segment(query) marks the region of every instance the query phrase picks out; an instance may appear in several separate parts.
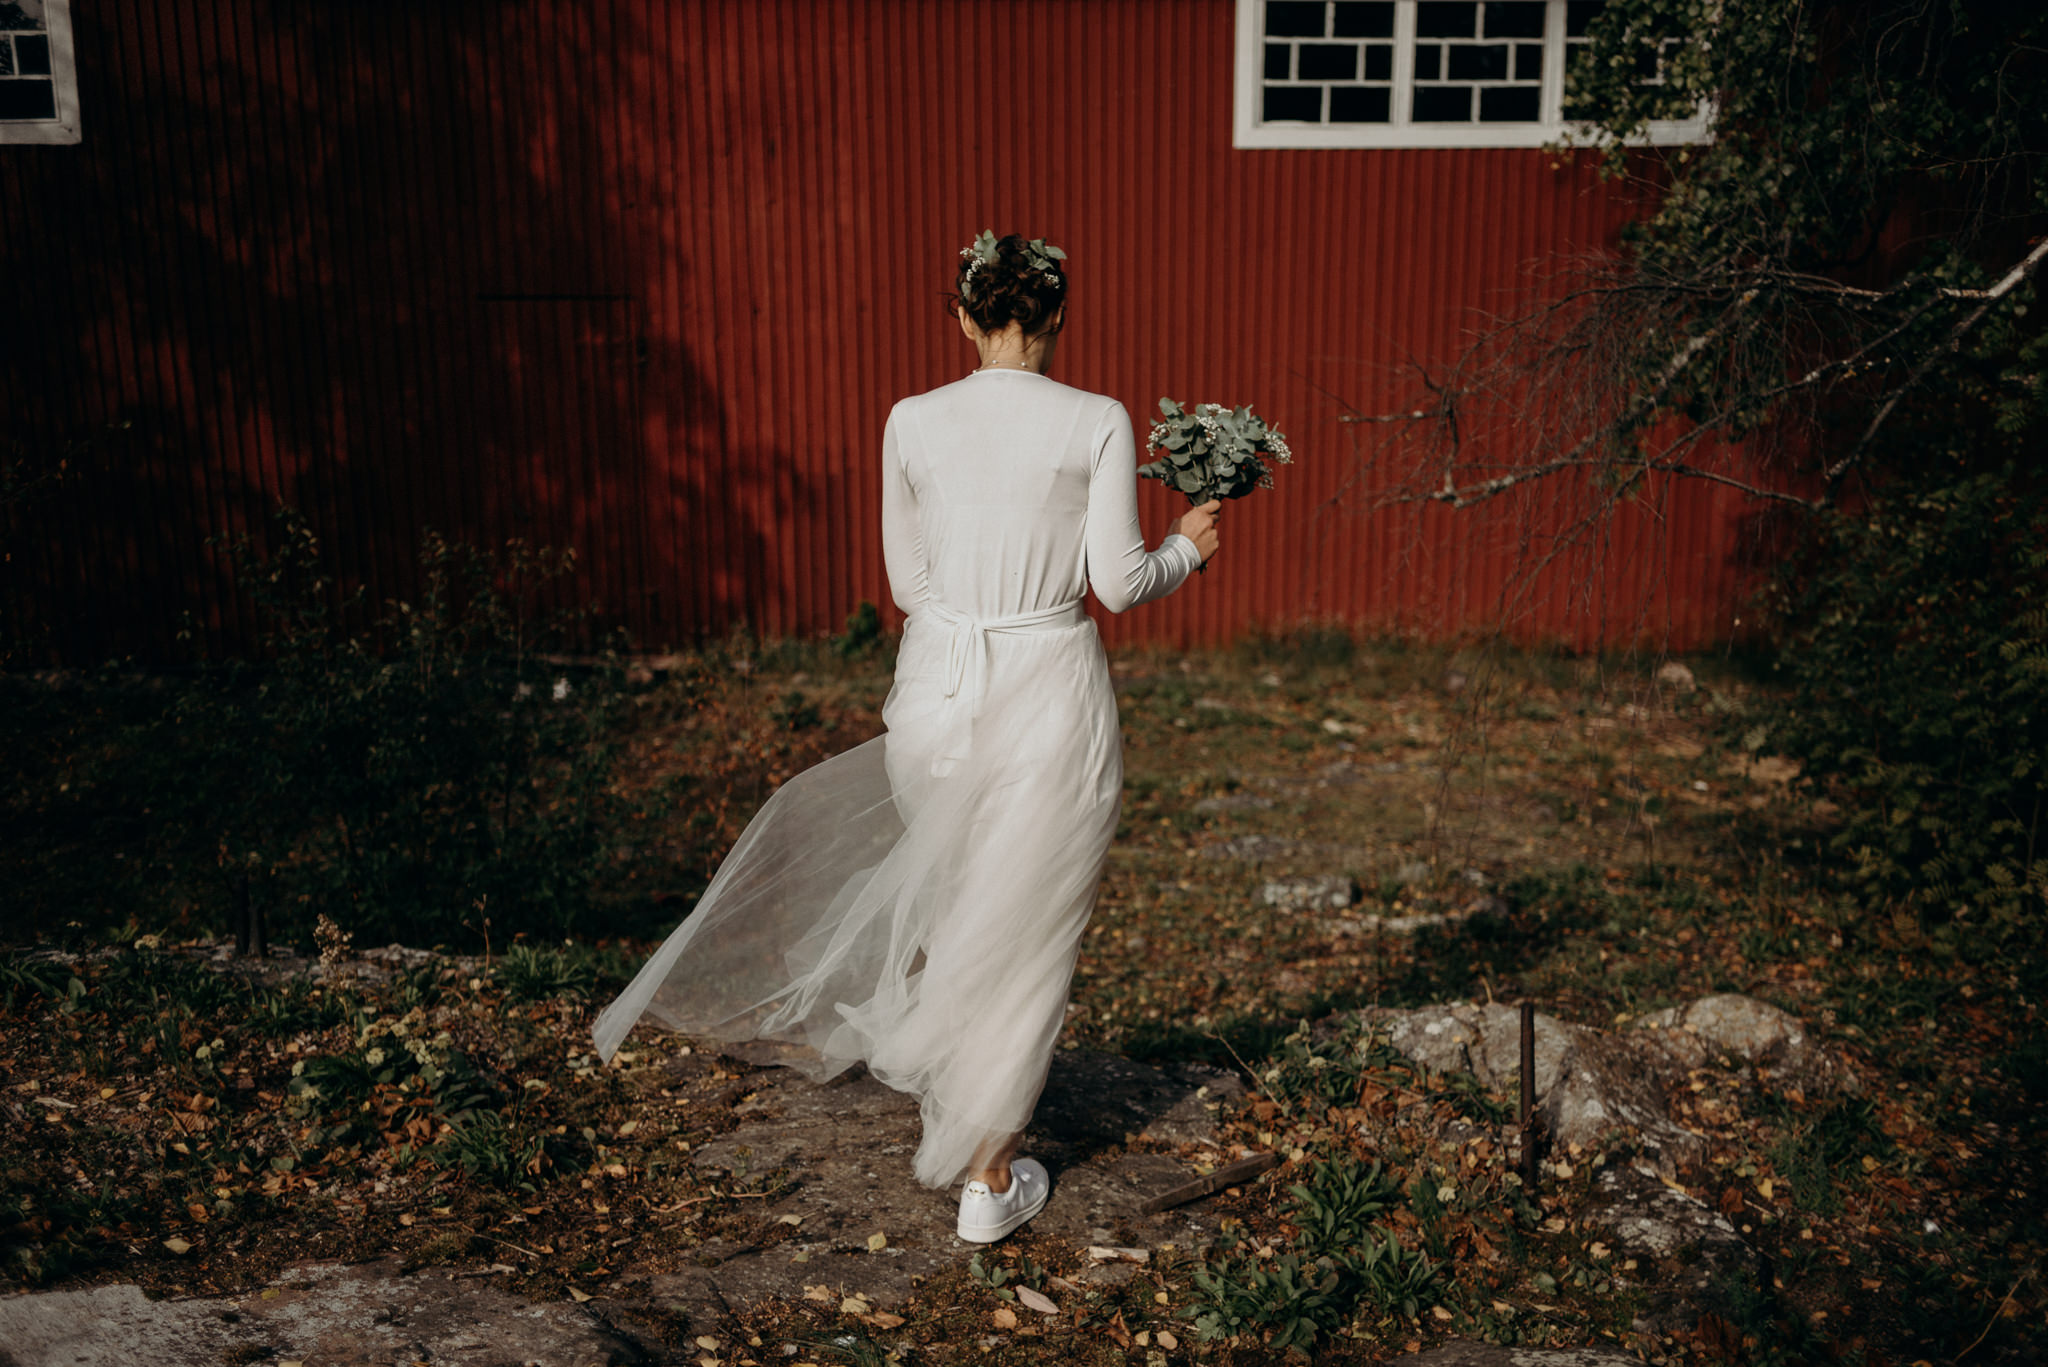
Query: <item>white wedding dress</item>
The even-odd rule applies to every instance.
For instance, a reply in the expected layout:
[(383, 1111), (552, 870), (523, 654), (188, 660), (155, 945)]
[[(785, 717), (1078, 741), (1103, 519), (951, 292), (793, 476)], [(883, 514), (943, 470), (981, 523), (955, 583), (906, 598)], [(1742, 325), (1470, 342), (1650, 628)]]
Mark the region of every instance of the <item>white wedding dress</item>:
[(896, 405), (886, 425), (882, 466), (885, 559), (894, 599), (908, 616), (881, 736), (793, 777), (744, 830), (695, 910), (595, 1024), (597, 1051), (608, 1060), (643, 1012), (682, 1032), (728, 1040), (767, 1038), (806, 1045), (816, 1056), (796, 1064), (823, 1078), (862, 1060), (886, 1084), (919, 1097), (924, 1130), (914, 1174), (930, 1187), (960, 1180), (980, 1146), (1023, 1130), (1041, 1091), (1121, 800), (1121, 735), (1104, 652), (1080, 601), (1088, 586), (1114, 612), (1169, 594), (1200, 564), (1194, 544), (1178, 535), (1147, 554), (1137, 519), (1132, 423), (1119, 403), (1022, 370), (986, 370)]

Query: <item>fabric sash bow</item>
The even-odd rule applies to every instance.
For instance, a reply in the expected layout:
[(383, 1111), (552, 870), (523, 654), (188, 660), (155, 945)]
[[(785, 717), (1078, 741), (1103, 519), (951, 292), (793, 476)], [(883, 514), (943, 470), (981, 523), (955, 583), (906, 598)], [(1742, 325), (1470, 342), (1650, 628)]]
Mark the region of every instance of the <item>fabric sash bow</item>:
[(972, 719), (981, 715), (987, 694), (989, 665), (989, 636), (994, 633), (1017, 634), (1059, 630), (1079, 625), (1085, 618), (1079, 599), (1052, 607), (998, 618), (977, 618), (928, 601), (921, 614), (947, 632), (944, 695), (952, 715), (944, 731), (948, 739), (932, 762), (933, 776), (946, 776), (955, 763), (969, 755)]

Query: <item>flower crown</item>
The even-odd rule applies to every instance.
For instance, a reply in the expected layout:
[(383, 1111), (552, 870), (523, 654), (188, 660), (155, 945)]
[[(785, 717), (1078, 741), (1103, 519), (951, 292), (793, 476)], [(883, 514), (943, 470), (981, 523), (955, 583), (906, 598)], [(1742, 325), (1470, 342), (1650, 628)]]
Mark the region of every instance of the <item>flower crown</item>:
[[(1056, 264), (1066, 259), (1065, 251), (1040, 239), (1030, 239), (1024, 249), (1028, 264), (1038, 272), (1052, 289), (1063, 289), (1065, 282), (1064, 276)], [(992, 231), (984, 229), (977, 238), (958, 254), (968, 262), (961, 284), (962, 294), (966, 293), (980, 268), (996, 265), (999, 259), (998, 242)]]

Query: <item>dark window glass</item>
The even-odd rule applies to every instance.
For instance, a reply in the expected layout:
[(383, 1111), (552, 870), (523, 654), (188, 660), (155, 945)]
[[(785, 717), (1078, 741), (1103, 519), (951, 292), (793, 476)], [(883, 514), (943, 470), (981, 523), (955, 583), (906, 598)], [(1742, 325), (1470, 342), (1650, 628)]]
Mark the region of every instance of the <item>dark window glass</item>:
[(1470, 122), (1470, 105), (1471, 87), (1439, 87), (1417, 87), (1414, 92), (1413, 119), (1417, 122)]
[[(1632, 55), (1632, 65), (1634, 74), (1639, 81), (1650, 81), (1656, 79), (1659, 73), (1661, 50), (1658, 45), (1646, 43), (1637, 47)], [(26, 58), (24, 64), (26, 70)]]
[(1480, 90), (1480, 121), (1485, 122), (1536, 122), (1539, 116), (1539, 90), (1534, 87), (1491, 87)]
[(1351, 86), (1330, 88), (1330, 123), (1386, 123), (1390, 121), (1390, 89), (1383, 87), (1370, 87)]
[(1415, 51), (1415, 64), (1414, 77), (1418, 80), (1435, 80), (1440, 78), (1441, 45), (1418, 45)]
[(1505, 45), (1470, 46), (1460, 45), (1448, 47), (1448, 77), (1454, 80), (1502, 80), (1507, 78), (1509, 69), (1509, 48)]
[(1299, 49), (1298, 72), (1299, 79), (1349, 81), (1357, 79), (1358, 59), (1358, 47), (1351, 44), (1302, 44)]
[(1287, 121), (1321, 122), (1322, 87), (1299, 87), (1265, 86), (1263, 120), (1268, 122)]
[(1544, 36), (1547, 5), (1540, 0), (1511, 0), (1506, 3), (1491, 2), (1484, 5), (1485, 38), (1540, 38)]
[(1585, 37), (1593, 20), (1604, 7), (1604, 0), (1568, 0), (1566, 7), (1566, 31), (1569, 38)]
[(1290, 78), (1291, 45), (1285, 44), (1269, 44), (1265, 47), (1264, 70), (1264, 78), (1270, 80), (1284, 80)]
[(1529, 81), (1541, 80), (1543, 49), (1541, 45), (1533, 44), (1522, 44), (1516, 46), (1514, 75), (1516, 80)]
[(11, 76), (15, 74), (15, 70), (12, 44), (5, 35), (0, 35), (0, 76)]
[(1388, 81), (1392, 79), (1393, 47), (1388, 45), (1367, 45), (1365, 49), (1364, 68), (1364, 79), (1371, 81)]
[(1442, 0), (1422, 0), (1417, 6), (1417, 34), (1421, 37), (1442, 37), (1465, 38), (1477, 37), (1477, 22), (1479, 7), (1478, 3), (1447, 3)]
[(51, 75), (49, 41), (46, 35), (36, 34), (18, 34), (13, 38), (20, 75)]
[(1320, 0), (1267, 0), (1265, 32), (1267, 37), (1303, 37), (1320, 38), (1325, 36), (1325, 4)]
[(1339, 0), (1335, 5), (1332, 36), (1362, 38), (1391, 38), (1394, 32), (1394, 4), (1379, 0)]
[(56, 116), (53, 82), (46, 80), (29, 80), (15, 79), (0, 82), (0, 121), (53, 120)]

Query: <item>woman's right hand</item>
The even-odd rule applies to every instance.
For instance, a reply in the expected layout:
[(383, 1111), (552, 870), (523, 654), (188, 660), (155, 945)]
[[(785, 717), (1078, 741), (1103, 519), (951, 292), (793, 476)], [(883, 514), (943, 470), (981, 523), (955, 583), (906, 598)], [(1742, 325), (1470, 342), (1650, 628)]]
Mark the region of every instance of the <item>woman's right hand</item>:
[(1217, 514), (1222, 506), (1219, 500), (1212, 500), (1187, 510), (1169, 528), (1168, 535), (1179, 534), (1189, 539), (1195, 546), (1204, 564), (1216, 554), (1220, 544), (1217, 529)]

